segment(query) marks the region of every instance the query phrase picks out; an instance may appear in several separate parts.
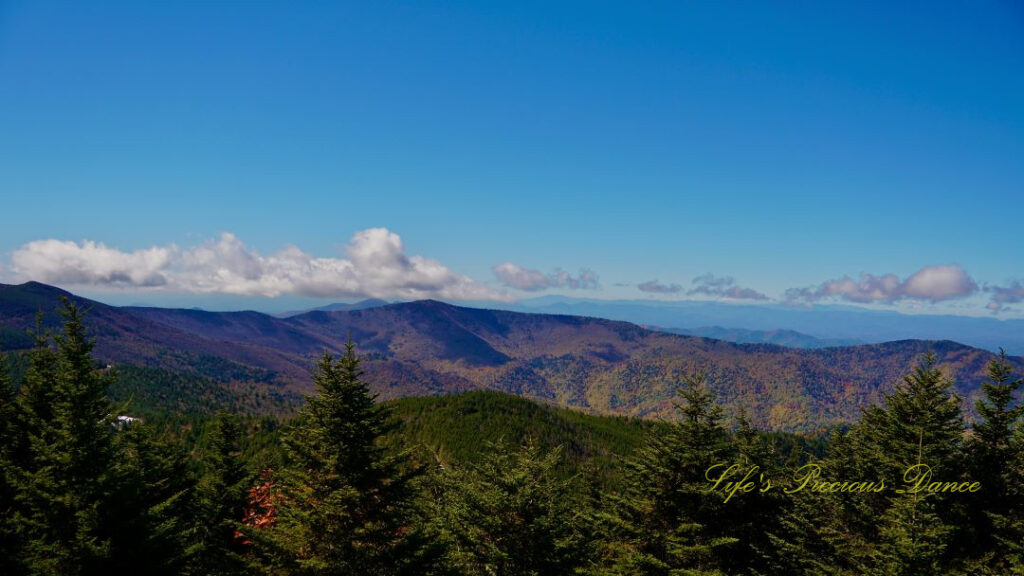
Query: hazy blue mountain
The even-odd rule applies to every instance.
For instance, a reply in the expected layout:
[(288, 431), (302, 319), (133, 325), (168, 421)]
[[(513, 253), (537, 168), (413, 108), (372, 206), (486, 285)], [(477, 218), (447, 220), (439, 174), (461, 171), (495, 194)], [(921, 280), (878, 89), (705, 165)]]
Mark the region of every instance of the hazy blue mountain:
[(578, 299), (559, 296), (546, 296), (510, 304), (490, 303), (486, 307), (536, 313), (563, 314), (596, 317), (632, 322), (643, 325), (687, 329), (714, 326), (755, 331), (791, 330), (820, 339), (875, 343), (906, 339), (951, 340), (992, 351), (1004, 348), (1011, 354), (1024, 354), (1024, 319), (1005, 319), (943, 315), (912, 315), (891, 311), (869, 310), (852, 306), (830, 305), (807, 307), (791, 307), (779, 305), (751, 305), (688, 301), (615, 300)]
[(386, 305), (391, 302), (380, 299), (365, 299), (360, 301), (352, 303), (345, 303), (343, 302), (333, 303), (323, 306), (303, 310), (291, 311), (275, 314), (276, 317), (285, 318), (302, 314), (309, 312), (320, 311), (324, 312), (362, 310)]
[(732, 328), (725, 328), (720, 326), (700, 327), (691, 329), (681, 328), (668, 328), (653, 326), (645, 326), (650, 329), (676, 334), (710, 338), (743, 344), (771, 344), (788, 347), (810, 349), (865, 344), (861, 340), (836, 338), (832, 339), (818, 338), (791, 330), (752, 330)]

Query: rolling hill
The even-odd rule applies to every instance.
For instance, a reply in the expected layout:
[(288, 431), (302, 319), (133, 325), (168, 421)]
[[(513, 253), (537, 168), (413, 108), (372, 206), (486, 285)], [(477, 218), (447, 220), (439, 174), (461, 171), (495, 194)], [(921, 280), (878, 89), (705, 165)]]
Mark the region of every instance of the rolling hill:
[[(339, 352), (350, 337), (365, 360), (368, 379), (383, 399), (411, 396), (430, 396), (480, 389), (500, 391), (594, 412), (644, 417), (669, 415), (673, 410), (674, 386), (694, 369), (708, 371), (721, 401), (731, 409), (746, 408), (756, 426), (774, 430), (806, 430), (850, 421), (896, 383), (927, 352), (934, 352), (964, 398), (976, 398), (991, 353), (949, 341), (909, 340), (861, 346), (797, 349), (767, 344), (742, 344), (648, 330), (630, 323), (577, 316), (523, 313), (460, 307), (429, 300), (351, 310), (313, 311), (282, 319), (255, 312), (230, 312), (113, 306), (82, 300), (91, 310), (88, 320), (98, 341), (96, 354), (107, 362), (208, 378), (229, 393), (253, 394), (255, 390), (274, 391), (262, 410), (284, 410), (310, 388), (309, 365), (324, 350)], [(37, 309), (53, 310), (66, 292), (36, 282), (17, 286), (0, 286), (0, 327), (9, 335), (31, 326)], [(1022, 358), (1012, 359), (1018, 369), (1024, 368)]]

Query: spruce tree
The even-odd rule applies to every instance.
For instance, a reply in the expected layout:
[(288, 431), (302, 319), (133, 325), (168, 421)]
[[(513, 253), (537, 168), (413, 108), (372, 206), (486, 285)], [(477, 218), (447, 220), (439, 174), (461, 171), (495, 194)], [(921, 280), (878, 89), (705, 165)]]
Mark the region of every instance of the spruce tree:
[(992, 514), (997, 547), (996, 558), (1002, 557), (996, 568), (1006, 574), (1024, 575), (1024, 428), (1019, 421), (1015, 429), (1012, 447), (1013, 455), (1008, 467), (1009, 486), (1007, 493), (1012, 504), (1005, 514)]
[(85, 574), (99, 572), (109, 554), (110, 542), (102, 534), (101, 525), (109, 482), (109, 470), (112, 454), (112, 411), (106, 397), (105, 382), (95, 368), (91, 354), (93, 341), (87, 337), (82, 310), (66, 298), (62, 307), (63, 332), (56, 337), (56, 351), (51, 351), (40, 337), (31, 356), (24, 390), (18, 401), (24, 412), (27, 437), (27, 460), (19, 472), (20, 529), (27, 538), (24, 557), (32, 573)]
[(872, 551), (873, 560), (869, 573), (881, 576), (921, 576), (954, 572), (946, 555), (953, 527), (947, 524), (937, 515), (934, 507), (935, 495), (911, 494), (896, 494), (887, 512), (880, 519), (880, 532), (876, 550)]
[(936, 364), (934, 355), (928, 353), (904, 380), (902, 385), (884, 398), (883, 404), (866, 410), (862, 420), (850, 431), (849, 438), (834, 455), (831, 470), (840, 478), (883, 480), (889, 489), (875, 493), (850, 493), (837, 495), (843, 511), (832, 521), (851, 533), (844, 550), (850, 565), (860, 570), (883, 574), (917, 574), (933, 565), (951, 569), (952, 556), (949, 552), (956, 539), (955, 527), (961, 524), (957, 507), (948, 505), (952, 498), (969, 498), (964, 494), (949, 494), (897, 493), (906, 488), (905, 473), (913, 466), (928, 465), (935, 480), (959, 481), (964, 475), (962, 440), (964, 430), (959, 399), (952, 391), (953, 383)]
[(381, 447), (380, 438), (392, 428), (388, 412), (377, 404), (362, 378), (363, 372), (350, 342), (343, 357), (337, 360), (325, 352), (318, 363), (314, 378), (317, 393), (309, 398), (283, 441), (287, 464), (279, 475), (280, 494), (277, 525), (269, 532), (277, 562), (287, 573), (326, 575), (372, 574), (384, 576), (395, 574), (424, 574), (427, 570), (419, 563), (427, 561), (416, 524), (413, 479), (420, 473), (410, 465), (404, 453), (394, 454)]
[(745, 412), (741, 410), (737, 417), (738, 428), (735, 433), (736, 461), (743, 472), (757, 468), (757, 472), (752, 478), (759, 488), (770, 484), (771, 488), (765, 491), (759, 489), (739, 495), (730, 501), (731, 534), (739, 539), (728, 556), (728, 566), (733, 571), (751, 573), (765, 573), (770, 570), (771, 558), (776, 552), (768, 534), (778, 531), (778, 523), (786, 503), (785, 494), (777, 487), (785, 480), (777, 465), (772, 445), (763, 435), (753, 428)]
[(589, 506), (572, 480), (557, 478), (555, 470), (562, 457), (560, 448), (546, 453), (536, 444), (528, 442), (518, 449), (503, 441), (489, 444), (482, 462), (440, 472), (436, 523), (440, 537), (446, 541), (452, 564), (465, 576), (481, 574), (500, 576), (555, 576), (575, 574), (589, 564), (592, 545), (588, 533)]
[(19, 442), (17, 415), (15, 400), (16, 396), (10, 377), (6, 356), (0, 351), (0, 518), (4, 519), (0, 524), (0, 574), (20, 574), (25, 570), (21, 562), (22, 553), (21, 548), (22, 540), (17, 532), (17, 524), (15, 520), (17, 479), (16, 475), (15, 447)]
[(111, 478), (110, 501), (106, 507), (104, 529), (111, 542), (111, 553), (104, 569), (114, 573), (135, 572), (169, 576), (182, 574), (189, 565), (190, 557), (189, 541), (195, 480), (186, 454), (177, 441), (159, 438), (154, 428), (146, 423), (137, 420), (122, 426), (115, 436), (116, 458), (109, 472)]
[(959, 398), (952, 391), (953, 383), (937, 365), (934, 354), (928, 354), (904, 379), (903, 385), (886, 397), (882, 406), (869, 408), (857, 427), (872, 446), (874, 460), (883, 466), (882, 472), (895, 481), (902, 482), (903, 475), (908, 467), (918, 464), (929, 465), (936, 477), (959, 478), (961, 450), (961, 439), (964, 431)]
[(236, 418), (225, 413), (218, 413), (210, 447), (204, 457), (206, 471), (198, 485), (196, 536), (196, 548), (192, 562), (195, 567), (194, 573), (226, 576), (251, 573), (253, 567), (248, 556), (248, 547), (242, 541), (240, 531), (248, 500), (248, 491), (255, 479), (247, 469), (241, 451), (242, 430)]
[(700, 374), (687, 380), (680, 393), (683, 402), (677, 406), (679, 419), (667, 426), (655, 428), (644, 446), (627, 465), (627, 485), (623, 495), (610, 497), (614, 510), (610, 519), (612, 549), (606, 552), (614, 561), (607, 574), (673, 575), (680, 574), (721, 574), (729, 562), (726, 556), (736, 541), (729, 531), (730, 508), (720, 493), (710, 493), (706, 472), (714, 464), (732, 464), (734, 451), (722, 422), (722, 411), (707, 388), (705, 375)]
[(28, 367), (17, 398), (19, 422), (24, 442), (15, 449), (20, 451), (19, 460), (26, 464), (30, 458), (28, 453), (27, 438), (41, 435), (43, 427), (53, 421), (55, 403), (54, 398), (57, 378), (56, 373), (58, 366), (56, 351), (51, 347), (51, 334), (43, 328), (43, 315), (41, 311), (36, 315), (36, 326), (32, 334), (34, 345), (28, 354)]
[(982, 384), (984, 398), (976, 402), (976, 409), (980, 418), (974, 425), (968, 448), (970, 459), (970, 480), (979, 481), (983, 489), (972, 497), (968, 511), (973, 529), (974, 554), (984, 556), (985, 565), (997, 572), (1008, 570), (1010, 559), (1014, 554), (1014, 542), (1024, 538), (1024, 487), (1024, 447), (1021, 443), (1022, 428), (1019, 424), (1024, 413), (1024, 403), (1019, 403), (1016, 394), (1024, 382), (1024, 378), (1016, 377), (1004, 351), (1000, 351), (1000, 355), (988, 364), (988, 381)]

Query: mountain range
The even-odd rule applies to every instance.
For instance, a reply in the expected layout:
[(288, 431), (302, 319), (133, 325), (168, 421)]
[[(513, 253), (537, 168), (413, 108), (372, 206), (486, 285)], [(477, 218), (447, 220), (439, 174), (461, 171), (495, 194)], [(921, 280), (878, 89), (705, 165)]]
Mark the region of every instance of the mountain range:
[(676, 330), (702, 330), (706, 327), (724, 327), (729, 330), (769, 331), (791, 330), (816, 339), (846, 343), (877, 343), (908, 339), (940, 340), (949, 339), (992, 351), (1002, 348), (1011, 354), (1024, 355), (1024, 319), (930, 314), (912, 314), (837, 304), (817, 304), (811, 307), (779, 304), (749, 304), (685, 300), (609, 300), (547, 296), (510, 303), (474, 304), (530, 313), (565, 314), (599, 317)]
[[(140, 403), (155, 395), (183, 405), (176, 388), (191, 379), (220, 387), (219, 396), (265, 394), (292, 403), (311, 389), (310, 366), (322, 351), (339, 352), (350, 338), (355, 344), (374, 390), (383, 398), (439, 395), (476, 389), (495, 390), (594, 412), (646, 417), (671, 415), (675, 388), (690, 372), (706, 371), (720, 401), (731, 411), (743, 408), (758, 427), (775, 430), (806, 430), (849, 422), (899, 381), (926, 352), (932, 352), (956, 383), (956, 390), (968, 403), (978, 396), (991, 352), (950, 341), (903, 340), (878, 344), (801, 349), (768, 344), (743, 344), (653, 330), (626, 322), (573, 315), (527, 313), (462, 307), (429, 300), (342, 310), (316, 310), (281, 318), (257, 312), (213, 312), (191, 309), (111, 306), (78, 297), (54, 287), (32, 282), (20, 285), (0, 285), (0, 346), (11, 351), (31, 345), (23, 331), (33, 326), (37, 310), (45, 311), (44, 324), (53, 327), (59, 320), (53, 313), (63, 296), (79, 302), (89, 309), (88, 324), (97, 341), (96, 355), (129, 376), (144, 380), (159, 370), (159, 386), (143, 387), (124, 384)], [(271, 409), (261, 402), (248, 402), (248, 410)], [(1010, 358), (1019, 372), (1024, 366), (1024, 358)], [(213, 397), (199, 389), (195, 398)]]

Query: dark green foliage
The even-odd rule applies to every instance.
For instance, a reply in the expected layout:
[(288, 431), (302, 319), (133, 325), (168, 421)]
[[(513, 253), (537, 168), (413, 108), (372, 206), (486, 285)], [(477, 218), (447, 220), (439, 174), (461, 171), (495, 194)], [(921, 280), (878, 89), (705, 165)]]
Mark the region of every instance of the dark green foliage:
[(461, 394), (438, 397), (403, 398), (387, 403), (404, 426), (390, 436), (391, 444), (398, 446), (402, 444), (425, 447), (428, 453), (420, 459), (439, 458), (443, 464), (461, 464), (478, 462), (491, 453), (486, 449), (487, 443), (505, 442), (520, 445), (530, 440), (543, 450), (561, 449), (563, 456), (557, 461), (554, 471), (559, 477), (568, 478), (585, 472), (590, 479), (604, 488), (619, 488), (621, 481), (620, 461), (642, 445), (646, 431), (661, 424), (632, 418), (589, 415), (573, 410), (540, 404), (519, 397), (492, 391), (474, 391)]
[(804, 574), (852, 572), (889, 575), (930, 574), (953, 569), (958, 529), (966, 529), (961, 503), (971, 495), (906, 493), (905, 473), (913, 466), (928, 465), (935, 479), (960, 480), (964, 475), (962, 443), (963, 429), (959, 400), (952, 392), (952, 383), (935, 364), (934, 357), (927, 355), (895, 391), (885, 397), (882, 405), (866, 409), (863, 419), (846, 434), (834, 440), (829, 458), (821, 463), (823, 479), (884, 481), (887, 489), (876, 492), (800, 493), (793, 496), (794, 508), (782, 519), (780, 531), (789, 535), (775, 540), (792, 570)]
[(270, 386), (258, 385), (249, 380), (236, 380), (224, 379), (229, 375), (256, 377), (260, 374), (257, 370), (251, 373), (236, 368), (219, 376), (199, 372), (190, 365), (188, 369), (177, 371), (162, 368), (126, 365), (118, 365), (111, 370), (110, 396), (116, 401), (130, 401), (134, 413), (149, 416), (184, 415), (205, 414), (212, 415), (219, 411), (239, 412), (254, 415), (279, 415), (292, 413), (298, 403), (298, 396)]
[(36, 347), (28, 353), (28, 365), (12, 417), (3, 421), (14, 423), (2, 451), (11, 455), (5, 476), (14, 487), (14, 501), (5, 517), (5, 550), (14, 550), (5, 557), (5, 573), (56, 574), (98, 574), (111, 572), (179, 574), (185, 565), (185, 537), (191, 522), (187, 504), (192, 482), (186, 456), (178, 446), (156, 441), (144, 425), (137, 422), (127, 427), (116, 420), (117, 411), (106, 395), (107, 379), (97, 370), (92, 354), (93, 341), (87, 337), (81, 310), (73, 303), (65, 300), (63, 331), (51, 341), (40, 329), (35, 334)]
[(112, 545), (110, 557), (105, 569), (121, 573), (144, 570), (148, 574), (180, 575), (189, 564), (190, 531), (194, 521), (191, 506), (195, 482), (186, 456), (178, 444), (156, 438), (153, 429), (142, 421), (123, 426), (116, 436), (116, 459), (110, 472), (114, 482), (111, 501), (106, 510), (106, 525)]
[(881, 467), (880, 472), (898, 482), (909, 465), (925, 463), (937, 474), (948, 474), (956, 470), (959, 464), (961, 439), (964, 429), (960, 408), (960, 399), (952, 391), (953, 382), (943, 374), (932, 355), (927, 355), (911, 374), (905, 377), (903, 385), (885, 398), (882, 406), (876, 406), (867, 410), (857, 429), (865, 448)]
[(18, 438), (18, 425), (14, 391), (5, 355), (0, 354), (0, 518), (6, 519), (0, 523), (0, 573), (9, 574), (20, 572), (20, 560), (21, 556), (20, 543), (13, 520), (16, 510), (15, 506), (17, 477), (15, 444)]
[(1007, 470), (1008, 483), (1007, 496), (1009, 503), (1004, 514), (994, 513), (989, 514), (993, 521), (995, 538), (997, 542), (997, 550), (991, 554), (996, 559), (997, 569), (1007, 573), (1024, 574), (1024, 426), (1019, 419), (1016, 424), (1013, 440), (1013, 456), (1008, 465)]
[(409, 465), (405, 454), (387, 451), (381, 445), (380, 439), (392, 426), (387, 410), (374, 403), (350, 342), (344, 356), (336, 360), (326, 352), (318, 363), (314, 378), (317, 393), (310, 397), (283, 440), (287, 464), (277, 477), (280, 489), (278, 525), (270, 531), (274, 561), (286, 572), (292, 574), (381, 574), (424, 574), (424, 567), (416, 565), (423, 560), (414, 506), (416, 469)]
[(0, 326), (0, 352), (8, 350), (19, 350), (30, 349), (34, 344), (33, 338), (23, 330), (21, 330), (5, 326)]
[[(787, 500), (783, 492), (778, 488), (764, 492), (758, 490), (738, 495), (728, 503), (734, 507), (729, 511), (732, 519), (730, 534), (738, 539), (730, 551), (728, 565), (731, 571), (750, 573), (765, 573), (771, 570), (774, 543), (768, 535), (779, 530), (778, 524)], [(735, 462), (739, 464), (742, 472), (757, 470), (752, 476), (760, 488), (770, 482), (777, 487), (784, 484), (786, 475), (775, 452), (771, 439), (753, 429), (745, 413), (741, 411), (738, 416), (738, 427), (734, 435), (736, 454)]]
[(976, 409), (981, 419), (974, 424), (968, 447), (971, 477), (981, 482), (985, 489), (979, 493), (968, 510), (971, 517), (973, 553), (991, 550), (983, 565), (996, 573), (1010, 571), (1015, 563), (1021, 566), (1024, 537), (1024, 427), (1019, 425), (1024, 411), (1024, 403), (1017, 402), (1016, 393), (1024, 383), (1024, 379), (1015, 375), (1003, 351), (998, 358), (991, 361), (988, 367), (988, 381), (983, 384), (984, 399), (977, 401)]
[(879, 520), (880, 525), (877, 549), (872, 551), (869, 564), (871, 573), (889, 576), (913, 576), (942, 573), (950, 570), (946, 555), (947, 549), (951, 543), (952, 526), (946, 524), (936, 512), (934, 495), (904, 494), (894, 497), (891, 504)]
[(461, 467), (442, 468), (436, 476), (433, 501), (434, 523), (439, 539), (447, 545), (450, 563), (463, 575), (489, 574), (497, 576), (572, 575), (590, 563), (593, 545), (590, 529), (589, 504), (575, 480), (558, 478), (554, 470), (562, 457), (561, 450), (543, 450), (531, 441), (517, 449), (508, 443), (486, 443), (486, 455), (480, 462)]
[(680, 393), (683, 403), (678, 406), (678, 420), (666, 428), (655, 430), (641, 449), (627, 464), (628, 484), (623, 496), (611, 496), (613, 511), (610, 519), (609, 554), (612, 565), (603, 573), (657, 575), (686, 574), (720, 574), (729, 563), (727, 554), (737, 541), (731, 534), (728, 505), (719, 494), (709, 493), (705, 474), (711, 465), (733, 461), (734, 449), (722, 424), (722, 409), (715, 402), (701, 374), (688, 380)]
[(211, 441), (204, 455), (203, 461), (206, 471), (199, 484), (197, 492), (198, 523), (193, 561), (197, 574), (236, 575), (251, 573), (253, 569), (252, 562), (248, 557), (249, 549), (242, 541), (240, 532), (248, 498), (248, 489), (256, 482), (242, 457), (241, 445), (242, 431), (236, 418), (221, 412), (217, 417)]
[(63, 333), (57, 336), (55, 352), (42, 345), (35, 349), (20, 401), (25, 416), (28, 452), (25, 466), (19, 471), (20, 505), (16, 520), (20, 531), (27, 535), (24, 553), (25, 562), (33, 572), (72, 574), (91, 573), (98, 570), (110, 555), (110, 542), (102, 529), (111, 477), (109, 473), (114, 452), (112, 438), (113, 411), (105, 395), (105, 383), (94, 367), (91, 353), (93, 342), (87, 338), (81, 312), (75, 304), (65, 301)]

